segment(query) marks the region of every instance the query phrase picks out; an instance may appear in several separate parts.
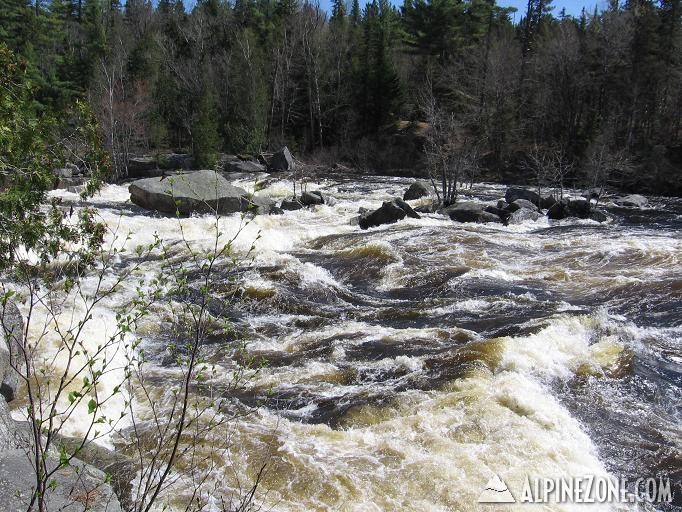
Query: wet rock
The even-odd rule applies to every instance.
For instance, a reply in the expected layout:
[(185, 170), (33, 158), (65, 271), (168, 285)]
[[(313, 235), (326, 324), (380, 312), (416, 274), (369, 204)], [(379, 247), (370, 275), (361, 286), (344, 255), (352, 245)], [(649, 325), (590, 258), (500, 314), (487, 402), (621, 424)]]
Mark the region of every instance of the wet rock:
[(582, 199), (563, 199), (556, 203), (548, 210), (547, 215), (550, 219), (559, 220), (570, 217), (575, 217), (584, 219), (589, 217), (591, 209), (589, 201)]
[(523, 199), (528, 201), (538, 206), (540, 205), (541, 201), (541, 197), (535, 192), (523, 188), (515, 187), (511, 187), (506, 190), (505, 197), (506, 202), (510, 204), (519, 199)]
[(500, 199), (497, 203), (497, 208), (501, 210), (503, 210), (507, 208), (508, 207), (508, 203), (504, 200)]
[(425, 182), (421, 181), (417, 181), (410, 186), (403, 196), (403, 200), (415, 200), (420, 198), (429, 196), (431, 192), (430, 186)]
[(486, 212), (497, 215), (503, 222), (507, 221), (511, 214), (511, 212), (507, 209), (502, 209), (495, 206), (486, 206), (484, 209)]
[(434, 213), (436, 209), (435, 204), (431, 203), (433, 204), (421, 205), (420, 205), (414, 208), (414, 211), (421, 214), (423, 213), (426, 214)]
[(281, 208), (276, 206), (272, 206), (269, 211), (269, 215), (282, 215), (284, 214), (284, 210)]
[(132, 202), (146, 209), (170, 214), (174, 214), (177, 210), (184, 215), (195, 213), (210, 213), (229, 214), (246, 210), (249, 204), (247, 192), (243, 189), (232, 185), (225, 178), (213, 171), (203, 170), (167, 178), (147, 178), (133, 182), (129, 187)]
[(413, 218), (421, 218), (403, 199), (396, 198), (390, 201), (384, 202), (380, 208), (370, 213), (366, 213), (361, 215), (358, 220), (359, 226), (363, 229), (367, 229), (371, 227), (398, 222), (407, 216)]
[(523, 199), (518, 199), (513, 202), (507, 206), (506, 210), (510, 212), (515, 212), (521, 209), (526, 209), (537, 212), (539, 208), (535, 204), (527, 200)]
[(592, 210), (589, 215), (589, 218), (597, 222), (605, 222), (609, 220), (610, 218), (606, 213), (600, 210)]
[(322, 193), (319, 191), (313, 191), (309, 192), (307, 191), (302, 193), (301, 196), (300, 201), (303, 205), (308, 206), (324, 204), (324, 199)]
[(461, 202), (441, 210), (442, 214), (449, 216), (451, 220), (460, 222), (487, 223), (501, 223), (502, 221), (498, 215), (491, 213), (485, 210), (486, 206), (482, 204), (470, 202)]
[(636, 194), (632, 194), (627, 196), (618, 198), (613, 201), (619, 206), (640, 208), (645, 207), (648, 203), (648, 199), (641, 195)]
[(270, 160), (269, 165), (269, 170), (274, 171), (292, 171), (296, 169), (296, 164), (294, 159), (288, 147), (284, 146), (281, 150), (275, 153)]
[(23, 359), (21, 356), (23, 347), (23, 334), (24, 324), (22, 316), (14, 302), (8, 301), (4, 307), (0, 303), (0, 376), (1, 380), (0, 385), (0, 400), (5, 400), (8, 402), (14, 400), (19, 380), (19, 376), (14, 367), (21, 368)]
[(281, 201), (280, 208), (285, 211), (290, 211), (302, 209), (304, 206), (298, 199), (294, 198), (286, 198)]
[(526, 221), (534, 221), (539, 219), (543, 215), (535, 208), (520, 208), (510, 213), (509, 217), (506, 219), (507, 224), (520, 224)]
[(247, 211), (258, 214), (263, 215), (271, 214), (273, 210), (276, 206), (275, 201), (267, 197), (254, 195), (245, 200), (246, 202), (245, 207)]
[(550, 195), (542, 198), (539, 206), (540, 206), (541, 209), (546, 210), (550, 209), (551, 207), (557, 203), (557, 201), (555, 197)]

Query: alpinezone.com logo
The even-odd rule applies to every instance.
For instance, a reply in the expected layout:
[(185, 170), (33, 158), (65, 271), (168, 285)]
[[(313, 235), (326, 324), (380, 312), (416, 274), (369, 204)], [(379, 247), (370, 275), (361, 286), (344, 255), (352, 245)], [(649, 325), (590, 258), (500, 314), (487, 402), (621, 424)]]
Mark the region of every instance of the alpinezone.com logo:
[(521, 489), (513, 493), (503, 479), (498, 474), (492, 474), (476, 501), (481, 504), (510, 503), (602, 503), (672, 503), (674, 497), (669, 478), (665, 477), (656, 477), (640, 478), (632, 482), (625, 479), (617, 479), (612, 477), (589, 475), (577, 477), (569, 477), (551, 478), (526, 476)]

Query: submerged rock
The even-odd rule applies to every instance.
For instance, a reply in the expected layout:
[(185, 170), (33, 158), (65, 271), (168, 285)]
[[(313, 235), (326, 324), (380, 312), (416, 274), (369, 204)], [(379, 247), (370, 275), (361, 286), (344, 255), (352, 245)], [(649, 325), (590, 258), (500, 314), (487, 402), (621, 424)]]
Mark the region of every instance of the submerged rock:
[(366, 229), (381, 225), (394, 223), (406, 217), (419, 219), (420, 217), (403, 199), (396, 198), (392, 200), (384, 202), (380, 208), (370, 213), (361, 214), (358, 220), (358, 223), (362, 229)]
[(210, 170), (203, 170), (166, 178), (147, 178), (133, 182), (129, 187), (132, 202), (146, 209), (170, 214), (174, 214), (177, 208), (180, 214), (187, 215), (194, 213), (210, 213), (229, 214), (247, 210), (249, 205), (248, 194), (244, 189), (234, 186), (218, 173)]
[(417, 181), (410, 186), (403, 196), (403, 200), (414, 200), (429, 196), (431, 192), (430, 186), (425, 182), (421, 181)]
[(636, 194), (632, 194), (627, 196), (618, 198), (613, 201), (619, 206), (641, 208), (648, 204), (648, 199), (641, 195)]

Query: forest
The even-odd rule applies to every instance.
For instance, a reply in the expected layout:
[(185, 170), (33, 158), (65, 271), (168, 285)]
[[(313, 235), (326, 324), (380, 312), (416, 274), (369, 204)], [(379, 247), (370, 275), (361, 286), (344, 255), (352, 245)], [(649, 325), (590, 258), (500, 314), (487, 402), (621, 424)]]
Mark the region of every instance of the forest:
[(669, 195), (682, 194), (682, 8), (680, 0), (628, 0), (624, 5), (612, 0), (605, 9), (574, 16), (554, 11), (550, 0), (528, 0), (527, 9), (512, 22), (512, 11), (487, 0), (406, 0), (402, 7), (380, 0), (365, 4), (336, 0), (329, 14), (316, 4), (294, 0), (200, 0), (190, 9), (180, 0), (127, 0), (123, 6), (118, 0), (4, 0), (0, 8), (0, 40), (21, 63), (21, 80), (29, 84), (31, 116), (50, 116), (62, 132), (74, 124), (75, 104), (92, 112), (116, 179), (125, 178), (130, 156), (170, 151), (192, 153), (197, 167), (213, 167), (221, 153), (254, 155), (286, 145), (302, 159), (327, 164), (340, 163), (357, 170), (392, 174), (429, 165), (429, 148), (446, 149), (449, 159), (465, 159), (478, 178), (509, 182), (538, 179), (541, 174), (589, 187), (608, 186)]

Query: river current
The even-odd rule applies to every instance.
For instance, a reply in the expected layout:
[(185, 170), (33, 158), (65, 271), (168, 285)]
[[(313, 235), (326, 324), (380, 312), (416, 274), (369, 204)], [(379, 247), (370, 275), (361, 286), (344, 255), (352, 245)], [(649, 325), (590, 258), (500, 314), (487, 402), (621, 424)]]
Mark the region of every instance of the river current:
[[(498, 474), (517, 498), (526, 476), (551, 477), (602, 475), (631, 478), (666, 475), (675, 487), (682, 479), (682, 200), (652, 197), (644, 210), (605, 205), (614, 220), (601, 224), (587, 220), (550, 221), (545, 218), (513, 226), (462, 224), (433, 213), (364, 231), (350, 223), (360, 207), (375, 209), (385, 200), (402, 195), (411, 180), (380, 177), (355, 177), (342, 180), (329, 178), (307, 185), (335, 198), (336, 204), (254, 218), (242, 231), (235, 246), (243, 252), (255, 242), (253, 258), (239, 267), (240, 300), (231, 306), (231, 314), (244, 337), (246, 355), (265, 363), (228, 400), (249, 414), (231, 423), (232, 448), (212, 470), (217, 492), (226, 494), (254, 478), (265, 462), (267, 466), (255, 497), (265, 510), (418, 511), (490, 510), (475, 501), (492, 475)], [(178, 221), (192, 245), (209, 245), (211, 219), (202, 216), (179, 220), (147, 214), (130, 203), (126, 186), (109, 185), (91, 201), (107, 224), (131, 235), (128, 246), (151, 241), (155, 233), (170, 242), (179, 240)], [(150, 370), (160, 382), (179, 378), (164, 356), (164, 333), (147, 327), (139, 331), (150, 353), (160, 354)], [(245, 355), (231, 350), (229, 341), (214, 340), (204, 350), (226, 383)], [(505, 195), (503, 186), (480, 184), (465, 192), (473, 200), (493, 203)], [(114, 302), (98, 308), (93, 338), (114, 321)], [(261, 193), (277, 199), (291, 194), (291, 182), (273, 179)], [(647, 504), (648, 509), (673, 510), (682, 505), (682, 489), (677, 487), (673, 504)], [(220, 220), (223, 231), (237, 230), (242, 221), (237, 214)], [(636, 510), (636, 505), (596, 504), (589, 509)], [(573, 510), (586, 505), (550, 504), (535, 507), (544, 510)], [(235, 184), (253, 189), (252, 178), (241, 176)], [(77, 195), (61, 192), (64, 201), (77, 201)]]

